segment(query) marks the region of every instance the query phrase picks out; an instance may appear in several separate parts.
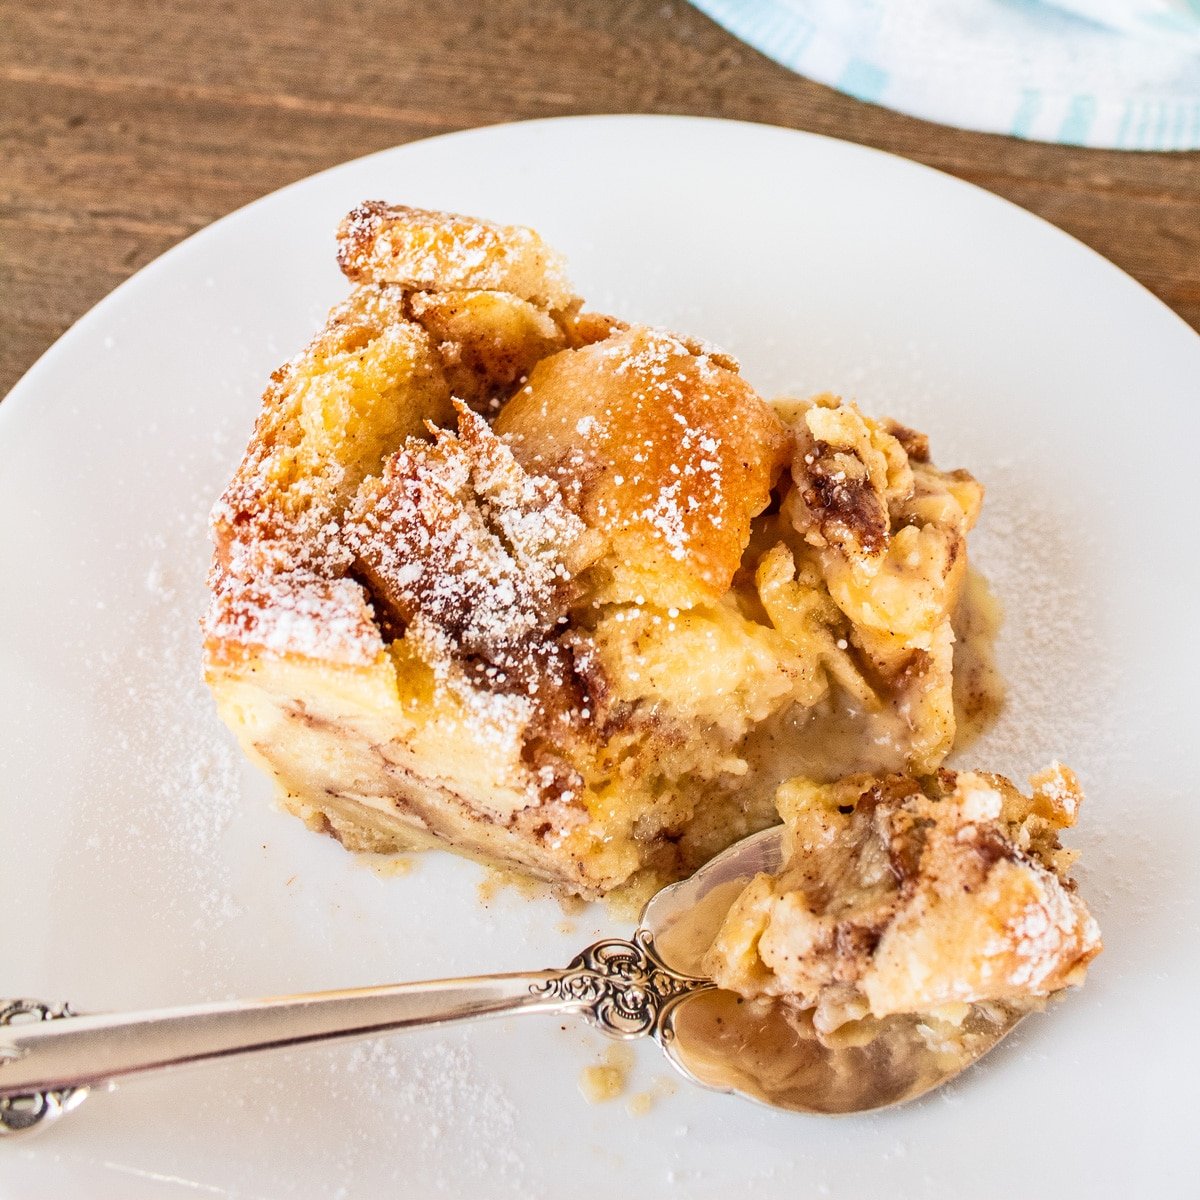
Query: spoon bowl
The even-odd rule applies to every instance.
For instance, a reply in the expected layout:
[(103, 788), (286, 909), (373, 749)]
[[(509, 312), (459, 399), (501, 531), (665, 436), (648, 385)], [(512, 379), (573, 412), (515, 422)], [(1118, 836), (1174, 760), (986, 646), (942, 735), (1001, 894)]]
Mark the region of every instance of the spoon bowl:
[(660, 889), (643, 907), (639, 926), (651, 935), (660, 958), (671, 968), (684, 974), (701, 975), (700, 961), (727, 910), (740, 889), (759, 872), (774, 873), (781, 867), (783, 858), (783, 826), (774, 826), (739, 841), (714, 858), (689, 877)]
[[(773, 1108), (825, 1115), (858, 1113), (905, 1103), (944, 1084), (989, 1052), (1028, 1012), (999, 1005), (976, 1005), (951, 1038), (922, 1016), (896, 1016), (862, 1025), (839, 1040), (818, 1038), (809, 1014), (775, 999), (748, 1000), (727, 991), (713, 988), (688, 992), (670, 1007), (656, 1036), (671, 1064), (690, 1081), (713, 1090), (736, 1094)], [(642, 910), (641, 927), (651, 938), (655, 952), (667, 967), (686, 976), (703, 977), (702, 959), (734, 899), (757, 873), (776, 873), (783, 864), (783, 829), (778, 825), (740, 841), (688, 878), (658, 891)]]

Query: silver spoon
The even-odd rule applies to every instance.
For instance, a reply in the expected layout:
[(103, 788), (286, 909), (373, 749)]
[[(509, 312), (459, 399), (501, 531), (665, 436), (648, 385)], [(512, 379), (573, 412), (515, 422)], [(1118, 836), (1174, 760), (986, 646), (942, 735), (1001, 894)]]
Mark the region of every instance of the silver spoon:
[(576, 1014), (615, 1039), (651, 1036), (685, 1077), (711, 1089), (739, 1094), (774, 1107), (812, 1113), (850, 1113), (901, 1103), (943, 1084), (992, 1048), (1019, 1021), (1019, 1014), (1003, 1009), (981, 1010), (952, 1053), (937, 1047), (916, 1018), (890, 1018), (867, 1044), (830, 1050), (817, 1041), (802, 1017), (778, 1005), (742, 1001), (698, 975), (698, 950), (705, 946), (740, 886), (758, 872), (779, 869), (782, 833), (775, 827), (737, 843), (686, 880), (663, 889), (648, 902), (632, 940), (605, 939), (587, 948), (564, 969), (341, 990), (119, 1014), (78, 1015), (67, 1006), (28, 1000), (0, 1001), (0, 1137), (42, 1128), (78, 1105), (92, 1088), (111, 1085), (125, 1076), (258, 1051), (516, 1013)]

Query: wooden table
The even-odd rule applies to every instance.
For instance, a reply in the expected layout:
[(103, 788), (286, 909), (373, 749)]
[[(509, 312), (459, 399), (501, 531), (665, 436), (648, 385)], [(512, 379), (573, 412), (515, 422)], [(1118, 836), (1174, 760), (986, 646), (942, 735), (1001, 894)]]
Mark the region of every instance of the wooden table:
[(792, 75), (741, 44), (680, 0), (211, 0), (0, 0), (0, 396), (69, 325), (126, 277), (183, 237), (264, 193), (345, 159), (443, 131), (527, 117), (593, 112), (652, 112), (715, 115), (810, 129), (889, 150), (964, 177), (1042, 215), (1110, 257), (1200, 329), (1200, 154), (1139, 154), (1069, 149), (947, 129), (869, 106)]

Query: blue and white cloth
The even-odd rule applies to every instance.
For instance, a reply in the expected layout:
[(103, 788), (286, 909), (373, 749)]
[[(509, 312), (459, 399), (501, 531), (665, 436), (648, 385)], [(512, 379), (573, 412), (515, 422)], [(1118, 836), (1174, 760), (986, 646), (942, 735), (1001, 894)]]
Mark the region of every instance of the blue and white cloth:
[(1029, 139), (1085, 146), (1148, 150), (1200, 149), (1200, 0), (693, 0), (696, 6), (754, 48), (799, 73), (857, 97), (933, 121)]

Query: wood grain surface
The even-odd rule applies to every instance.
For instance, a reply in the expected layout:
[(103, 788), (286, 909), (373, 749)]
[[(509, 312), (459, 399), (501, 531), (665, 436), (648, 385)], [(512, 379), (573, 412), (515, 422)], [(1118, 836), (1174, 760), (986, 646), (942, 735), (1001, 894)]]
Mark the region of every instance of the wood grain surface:
[(711, 115), (793, 126), (880, 147), (963, 177), (1038, 213), (1097, 249), (1156, 293), (1192, 326), (1200, 329), (1200, 154), (1144, 154), (1070, 149), (948, 129), (869, 106), (797, 77), (749, 49), (679, 0), (120, 0), (0, 0), (0, 396), (51, 342), (118, 283), (183, 237), (264, 193), (343, 160), (439, 132), (515, 119), (590, 112), (645, 112)]

